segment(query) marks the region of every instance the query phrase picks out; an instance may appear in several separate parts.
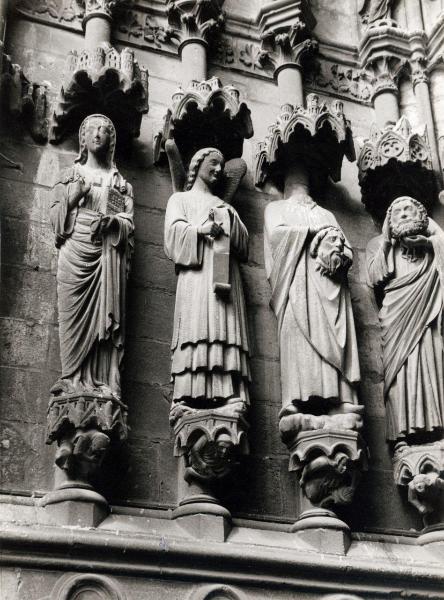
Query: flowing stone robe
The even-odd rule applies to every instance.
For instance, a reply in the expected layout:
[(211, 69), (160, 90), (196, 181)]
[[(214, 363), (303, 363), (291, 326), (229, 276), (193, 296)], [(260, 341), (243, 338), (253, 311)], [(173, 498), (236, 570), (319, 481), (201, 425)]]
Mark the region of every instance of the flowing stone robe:
[[(120, 365), (122, 360), (125, 331), (125, 316), (126, 282), (133, 242), (133, 198), (131, 185), (125, 181), (115, 167), (105, 174), (100, 173), (102, 184), (92, 186), (86, 197), (70, 211), (68, 203), (74, 192), (74, 182), (81, 176), (92, 178), (95, 172), (87, 169), (84, 165), (77, 164), (64, 173), (54, 188), (50, 216), (55, 235), (56, 245), (59, 249), (57, 280), (60, 350), (62, 369), (62, 378), (52, 389), (53, 393), (67, 392), (100, 391), (120, 397)], [(124, 197), (124, 211), (115, 215), (117, 226), (115, 231), (107, 231), (101, 240), (97, 232), (100, 216), (106, 212), (107, 186), (114, 186)]]
[(443, 332), (444, 234), (430, 218), (428, 226), (436, 232), (431, 237), (434, 252), (428, 251), (412, 262), (403, 258), (401, 249), (398, 245), (390, 249), (386, 258), (382, 246), (382, 235), (370, 241), (367, 251), (369, 286), (382, 289), (384, 296), (379, 316), (382, 330), (383, 363), (385, 374), (384, 390), (387, 420), (386, 427), (387, 439), (394, 441), (420, 431), (430, 432), (444, 427), (444, 357)]
[[(265, 211), (265, 265), (272, 292), (270, 304), (277, 317), (280, 352), (282, 395), (282, 417), (292, 403), (302, 409), (301, 403), (324, 398), (324, 409), (343, 403), (358, 404), (356, 385), (360, 379), (359, 362), (350, 294), (347, 284), (324, 275), (318, 270), (316, 260), (310, 254), (310, 229), (328, 226), (339, 227), (333, 214), (317, 205), (312, 199), (306, 197), (305, 201), (286, 200), (270, 202)], [(351, 259), (351, 251), (346, 247), (345, 251)]]
[[(235, 209), (215, 196), (193, 191), (174, 193), (168, 201), (165, 220), (165, 254), (175, 263), (178, 276), (172, 344), (172, 379), (174, 383), (173, 402), (184, 401), (193, 408), (208, 408), (215, 402), (220, 403), (235, 397), (249, 403), (248, 386), (250, 379), (248, 338), (245, 303), (238, 263), (247, 259), (248, 249), (248, 234)], [(231, 291), (228, 298), (220, 298), (213, 290), (213, 249), (211, 244), (198, 234), (198, 228), (208, 220), (210, 208), (224, 207), (231, 213), (231, 226), (230, 275)]]

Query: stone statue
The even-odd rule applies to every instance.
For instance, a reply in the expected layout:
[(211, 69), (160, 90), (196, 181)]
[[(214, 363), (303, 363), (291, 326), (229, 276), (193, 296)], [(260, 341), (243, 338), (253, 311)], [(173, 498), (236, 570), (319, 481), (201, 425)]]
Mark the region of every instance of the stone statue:
[(112, 122), (104, 115), (91, 115), (84, 120), (79, 131), (80, 151), (74, 165), (63, 172), (54, 188), (50, 214), (59, 253), (57, 275), (60, 350), (62, 367), (61, 379), (51, 389), (54, 396), (69, 393), (98, 393), (120, 399), (120, 367), (124, 349), (126, 281), (133, 244), (133, 200), (132, 187), (117, 170), (114, 160), (116, 132)]
[(357, 386), (360, 379), (359, 363), (351, 301), (346, 276), (352, 261), (352, 251), (333, 214), (317, 205), (305, 192), (296, 191), (287, 199), (271, 202), (265, 210), (265, 265), (272, 292), (271, 306), (277, 317), (280, 351), (282, 395), (282, 409), (280, 415), (280, 431), (284, 441), (299, 431), (320, 429), (334, 426), (338, 429), (358, 429), (362, 424), (362, 407), (358, 406)]
[(226, 407), (227, 413), (244, 411), (249, 402), (248, 385), (250, 380), (249, 353), (245, 304), (238, 262), (247, 260), (248, 244), (248, 233), (235, 209), (216, 195), (224, 170), (224, 157), (216, 148), (204, 148), (195, 153), (190, 163), (185, 191), (174, 193), (168, 201), (165, 220), (165, 253), (175, 263), (178, 276), (172, 345), (172, 378), (174, 385), (171, 419), (173, 424), (185, 414), (198, 409), (216, 409)]
[(386, 20), (391, 18), (391, 11), (393, 4), (393, 0), (364, 0), (361, 4), (359, 11), (360, 15), (365, 15), (366, 20), (369, 26), (374, 24), (382, 20)]
[(386, 430), (388, 441), (399, 442), (416, 434), (439, 432), (444, 428), (444, 365), (443, 320), (444, 250), (444, 232), (427, 214), (423, 205), (415, 199), (404, 196), (396, 199), (389, 207), (383, 227), (383, 233), (368, 244), (367, 261), (369, 284), (383, 297), (379, 314), (382, 331), (383, 363), (385, 374), (384, 392), (386, 404), (387, 425)]

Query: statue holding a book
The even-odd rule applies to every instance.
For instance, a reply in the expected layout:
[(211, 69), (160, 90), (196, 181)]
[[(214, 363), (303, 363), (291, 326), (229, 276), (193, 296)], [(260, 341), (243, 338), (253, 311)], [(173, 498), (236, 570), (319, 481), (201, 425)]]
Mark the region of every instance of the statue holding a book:
[(60, 351), (62, 367), (61, 377), (51, 390), (53, 395), (83, 393), (92, 393), (120, 400), (120, 368), (124, 350), (126, 281), (133, 244), (133, 200), (132, 187), (120, 174), (114, 162), (116, 132), (113, 123), (104, 115), (91, 115), (84, 120), (79, 131), (80, 152), (73, 166), (63, 172), (54, 188), (50, 214), (59, 253), (57, 275)]

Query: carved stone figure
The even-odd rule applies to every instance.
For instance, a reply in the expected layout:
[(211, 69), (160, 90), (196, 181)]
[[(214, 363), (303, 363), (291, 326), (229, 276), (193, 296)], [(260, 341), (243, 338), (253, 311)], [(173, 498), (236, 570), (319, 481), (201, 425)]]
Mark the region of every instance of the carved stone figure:
[[(172, 346), (172, 379), (174, 383), (172, 417), (173, 422), (185, 411), (213, 408), (239, 403), (245, 406), (249, 403), (248, 386), (250, 375), (248, 360), (249, 353), (245, 304), (238, 263), (247, 259), (248, 245), (248, 233), (235, 209), (215, 195), (224, 169), (224, 159), (221, 153), (213, 148), (205, 148), (197, 152), (191, 161), (185, 191), (172, 194), (168, 202), (165, 221), (165, 253), (175, 263), (178, 277)], [(229, 236), (229, 271), (222, 269), (222, 274), (229, 272), (229, 293), (217, 293), (217, 258), (216, 245), (225, 236)]]
[(393, 0), (363, 0), (361, 7), (359, 11), (364, 17), (369, 26), (374, 24), (379, 21), (389, 19), (391, 18), (391, 11), (393, 3)]
[(360, 413), (363, 408), (358, 406), (357, 385), (360, 379), (359, 363), (351, 301), (346, 276), (352, 261), (352, 251), (332, 213), (320, 207), (304, 192), (296, 192), (286, 199), (270, 203), (265, 210), (265, 259), (267, 275), (272, 289), (271, 305), (278, 319), (281, 369), (282, 403), (280, 430), (284, 440), (302, 430), (321, 429), (334, 423), (338, 429), (356, 429), (362, 424)]
[(382, 304), (379, 314), (382, 331), (383, 365), (385, 372), (384, 392), (386, 403), (387, 427), (387, 439), (394, 442), (420, 434), (435, 435), (444, 429), (444, 356), (443, 331), (444, 233), (436, 223), (428, 217), (425, 208), (419, 201), (407, 196), (403, 196), (396, 199), (390, 206), (384, 223), (382, 235), (372, 240), (367, 248), (367, 260), (369, 284), (382, 295)]
[(126, 281), (133, 244), (133, 202), (132, 187), (117, 170), (114, 160), (116, 134), (112, 121), (101, 115), (92, 115), (83, 122), (79, 132), (80, 152), (74, 166), (63, 173), (54, 188), (50, 213), (56, 244), (59, 250), (57, 278), (60, 348), (62, 368), (61, 378), (52, 388), (52, 394), (94, 392), (120, 399), (120, 368), (124, 350)]

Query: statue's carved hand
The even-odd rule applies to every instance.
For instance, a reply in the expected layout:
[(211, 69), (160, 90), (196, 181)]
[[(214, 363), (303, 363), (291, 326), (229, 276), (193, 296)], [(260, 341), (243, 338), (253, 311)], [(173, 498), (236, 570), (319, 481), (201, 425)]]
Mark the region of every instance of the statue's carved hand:
[(424, 248), (426, 249), (431, 247), (431, 241), (426, 235), (416, 235), (406, 236), (402, 238), (402, 245), (410, 249), (417, 248)]
[(69, 204), (71, 209), (78, 205), (79, 201), (87, 195), (91, 188), (91, 184), (82, 177), (78, 177), (73, 184), (73, 194), (70, 199)]
[(218, 238), (218, 237), (224, 233), (222, 225), (213, 221), (207, 221), (205, 224), (200, 226), (198, 230), (199, 235), (206, 237), (208, 236), (214, 239)]
[(382, 229), (383, 241), (383, 245), (387, 247), (388, 247), (392, 246), (394, 241), (392, 237), (390, 224), (389, 217), (390, 216), (386, 215), (383, 225)]
[(110, 231), (115, 231), (117, 227), (117, 221), (116, 217), (112, 216), (104, 216), (101, 220), (101, 225), (100, 223), (101, 231), (102, 233), (106, 233)]

